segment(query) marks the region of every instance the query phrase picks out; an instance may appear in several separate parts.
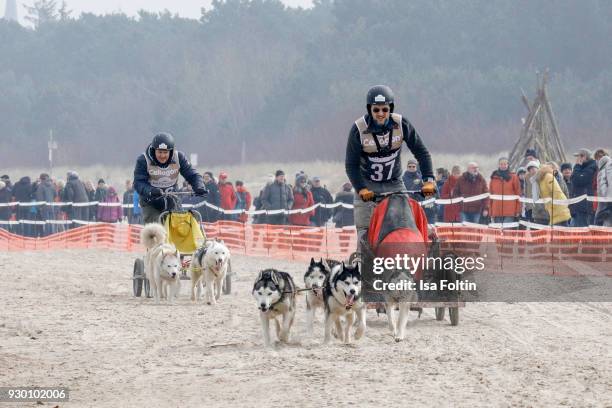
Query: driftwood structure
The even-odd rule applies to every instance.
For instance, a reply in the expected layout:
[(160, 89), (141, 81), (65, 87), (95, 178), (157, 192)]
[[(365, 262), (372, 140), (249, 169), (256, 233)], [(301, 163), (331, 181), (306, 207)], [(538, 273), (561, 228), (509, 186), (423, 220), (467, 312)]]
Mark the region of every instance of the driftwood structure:
[(564, 147), (559, 134), (558, 128), (548, 97), (546, 86), (548, 79), (548, 70), (542, 76), (538, 75), (536, 97), (531, 105), (528, 99), (522, 90), (522, 99), (528, 111), (528, 115), (524, 122), (519, 139), (514, 146), (509, 156), (510, 167), (516, 170), (520, 165), (524, 164), (524, 156), (527, 149), (533, 149), (537, 152), (539, 159), (542, 163), (550, 161), (554, 161), (558, 163), (566, 162), (567, 160)]

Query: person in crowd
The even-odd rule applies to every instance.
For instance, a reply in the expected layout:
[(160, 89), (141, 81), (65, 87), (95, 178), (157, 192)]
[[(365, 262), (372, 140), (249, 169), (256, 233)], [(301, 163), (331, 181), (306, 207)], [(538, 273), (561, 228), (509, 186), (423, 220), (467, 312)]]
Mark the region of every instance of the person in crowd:
[(519, 185), (521, 193), (521, 197), (523, 197), (525, 193), (525, 180), (527, 172), (525, 167), (519, 167), (517, 170), (516, 174), (518, 178), (519, 182)]
[(5, 175), (7, 174), (0, 176), (0, 181), (4, 182), (6, 187), (7, 187), (12, 190), (12, 187), (13, 185), (10, 179), (9, 175)]
[[(220, 201), (221, 201), (219, 189), (216, 181), (214, 177), (212, 172), (208, 171), (203, 174), (203, 178), (205, 186), (209, 193), (204, 197), (204, 201), (216, 207), (220, 207)], [(201, 207), (200, 211), (203, 217), (203, 222), (213, 223), (217, 221), (222, 214), (216, 210), (205, 205)]]
[(103, 202), (105, 201), (106, 195), (108, 191), (108, 188), (104, 180), (105, 179), (100, 178), (97, 185), (94, 196), (94, 201)]
[(16, 213), (16, 220), (21, 222), (20, 223), (17, 230), (20, 235), (31, 237), (35, 237), (35, 229), (33, 224), (26, 222), (28, 221), (32, 221), (36, 219), (36, 207), (29, 205), (34, 198), (33, 194), (34, 186), (29, 176), (24, 176), (12, 186), (12, 190), (14, 201), (18, 202)]
[[(423, 183), (421, 171), (418, 168), (418, 162), (412, 158), (407, 161), (407, 168), (403, 175), (402, 180), (405, 186), (406, 190), (410, 192), (410, 196), (417, 201), (421, 202), (425, 200), (421, 192)], [(436, 221), (436, 206), (434, 202), (423, 205), (423, 207), (429, 224), (434, 224)]]
[(139, 203), (139, 196), (138, 192), (134, 189), (133, 200), (133, 223), (136, 224), (143, 224), (143, 219), (142, 210)]
[[(598, 170), (597, 177), (597, 194), (598, 198), (607, 199), (612, 199), (612, 160), (607, 151), (600, 149), (596, 151), (596, 153)], [(608, 202), (598, 201), (595, 217), (595, 225), (610, 227), (612, 227), (612, 202)]]
[[(268, 185), (274, 183), (275, 179), (274, 174), (269, 174), (268, 177), (269, 181), (265, 185), (260, 191), (253, 201), (253, 205), (256, 212), (257, 211), (264, 210), (264, 206), (262, 198), (263, 198), (263, 194)], [(264, 224), (268, 221), (265, 213), (264, 213), (254, 215), (253, 220), (253, 224)]]
[[(293, 189), (293, 204), (291, 208), (292, 210), (301, 209), (305, 209), (314, 206), (314, 201), (313, 196), (308, 186), (307, 175), (299, 175), (296, 181), (296, 185)], [(292, 225), (311, 226), (310, 218), (316, 212), (312, 210), (304, 213), (296, 213), (289, 215), (289, 221)]]
[(12, 191), (10, 187), (0, 178), (0, 227), (8, 231), (12, 231), (13, 230), (8, 223), (10, 221), (12, 214), (11, 207), (7, 204), (12, 201)]
[(571, 181), (572, 169), (572, 165), (569, 163), (562, 163), (560, 167), (560, 168), (564, 183), (566, 184), (568, 192), (569, 192), (568, 197), (571, 197), (572, 190)]
[[(441, 167), (436, 169), (436, 173), (435, 177), (436, 181), (436, 189), (438, 198), (440, 197), (440, 193), (449, 176), (449, 171), (446, 169)], [(444, 218), (444, 209), (445, 205), (441, 204), (436, 204), (437, 210), (436, 216), (436, 220), (442, 221)]]
[[(509, 160), (505, 157), (498, 159), (498, 169), (494, 171), (491, 175), (489, 186), (490, 194), (503, 196), (521, 196), (521, 190), (518, 176), (509, 170)], [(508, 200), (504, 199), (500, 200), (495, 199), (491, 199), (490, 206), (490, 215), (493, 222), (503, 224), (516, 222), (519, 215), (521, 206), (519, 200)]]
[[(461, 167), (457, 165), (454, 165), (451, 170), (451, 172), (447, 180), (443, 185), (441, 190), (440, 197), (443, 199), (448, 199), (452, 198), (452, 193), (458, 181), (461, 176)], [(448, 223), (461, 222), (461, 202), (456, 204), (448, 204), (444, 206), (444, 210), (443, 221)]]
[[(225, 210), (231, 210), (235, 209), (237, 201), (236, 193), (232, 184), (228, 180), (228, 176), (226, 172), (221, 172), (218, 177), (218, 187), (220, 195), (220, 207)], [(223, 214), (221, 219), (230, 220), (237, 218), (232, 214)]]
[[(277, 170), (275, 174), (275, 181), (265, 186), (262, 198), (263, 210), (288, 210), (292, 208), (294, 200), (292, 189), (285, 183), (285, 173), (281, 170)], [(268, 224), (281, 225), (287, 224), (287, 214), (268, 214), (266, 218)]]
[[(321, 185), (321, 181), (320, 177), (316, 176), (312, 178), (311, 191), (315, 204), (327, 205), (333, 203), (333, 197), (326, 187)], [(316, 226), (324, 226), (330, 218), (332, 213), (331, 209), (320, 206), (315, 209), (315, 212), (311, 219), (312, 224)]]
[(552, 161), (545, 163), (546, 165), (550, 166), (553, 170), (553, 175), (557, 181), (562, 191), (566, 197), (570, 197), (568, 187), (564, 180), (559, 166), (556, 162)]
[(548, 216), (548, 225), (565, 226), (569, 226), (569, 220), (571, 219), (571, 215), (567, 205), (554, 202), (558, 200), (566, 200), (567, 198), (554, 175), (554, 167), (548, 163), (541, 166), (535, 177), (539, 191), (539, 197), (542, 199), (551, 198), (552, 201), (545, 203), (544, 206)]
[[(111, 223), (115, 223), (120, 221), (123, 215), (122, 209), (120, 205), (116, 205), (120, 203), (117, 193), (114, 187), (110, 186), (112, 187), (107, 187), (104, 195), (104, 199), (98, 207), (96, 220), (102, 222)], [(110, 204), (108, 205), (101, 205), (103, 204)], [(115, 205), (109, 205), (114, 203)]]
[(158, 222), (160, 214), (165, 211), (172, 211), (176, 203), (172, 200), (165, 199), (164, 192), (176, 191), (179, 175), (188, 181), (196, 195), (203, 195), (207, 193), (202, 176), (194, 169), (184, 153), (175, 148), (175, 139), (170, 133), (158, 133), (137, 160), (134, 171), (134, 189), (138, 192), (144, 223)]
[[(252, 198), (250, 192), (246, 188), (242, 180), (236, 180), (236, 196), (237, 200), (236, 209), (243, 209), (248, 212), (252, 204)], [(238, 215), (238, 221), (245, 223), (248, 221), (248, 214), (243, 213)]]
[(71, 228), (79, 227), (78, 221), (86, 221), (90, 220), (89, 214), (90, 208), (86, 206), (75, 206), (74, 204), (90, 202), (84, 183), (79, 178), (77, 171), (71, 171), (67, 173), (67, 181), (64, 190), (64, 195), (62, 199), (65, 203), (73, 203), (71, 204), (67, 204), (64, 208), (67, 214), (68, 219), (72, 221)]
[[(353, 208), (346, 208), (342, 206), (337, 206), (339, 207), (334, 208), (333, 220), (336, 228), (341, 228), (354, 225), (354, 212)], [(334, 203), (341, 203), (353, 206), (354, 195), (352, 191), (352, 186), (350, 182), (345, 182), (342, 186), (342, 190), (337, 193), (335, 198)]]
[[(534, 200), (540, 200), (540, 196), (539, 185), (536, 177), (540, 166), (537, 161), (534, 161), (527, 163), (527, 169), (525, 197)], [(526, 217), (528, 221), (545, 225), (549, 223), (548, 213), (543, 203), (533, 203), (526, 203), (525, 207), (526, 209)]]
[(66, 214), (58, 203), (64, 202), (63, 201), (65, 186), (65, 181), (61, 179), (57, 179), (55, 182), (56, 191), (55, 200), (56, 204), (53, 208), (54, 219), (63, 222), (54, 224), (52, 228), (54, 232), (62, 232), (66, 230), (66, 226), (65, 222)]
[[(581, 196), (582, 195), (593, 196), (595, 192), (594, 185), (596, 185), (597, 175), (597, 164), (593, 158), (590, 150), (584, 148), (579, 150), (574, 154), (576, 160), (571, 177), (571, 182), (572, 190), (570, 194), (572, 198)], [(587, 200), (583, 200), (570, 206), (570, 210), (572, 214), (572, 219), (571, 226), (576, 227), (586, 227), (592, 223), (594, 214), (593, 204)]]
[(123, 211), (123, 215), (127, 220), (129, 224), (133, 224), (134, 220), (133, 211), (134, 213), (133, 204), (133, 198), (134, 192), (132, 180), (125, 180), (125, 190), (122, 197)]
[[(487, 184), (480, 173), (478, 164), (474, 162), (470, 162), (467, 166), (467, 170), (458, 180), (452, 194), (452, 198), (461, 197), (467, 198), (480, 195), (488, 192)], [(480, 223), (481, 217), (488, 217), (489, 198), (482, 199), (468, 202), (462, 202), (461, 217), (462, 222)]]
[(47, 204), (38, 206), (38, 215), (37, 219), (46, 223), (38, 228), (40, 235), (47, 236), (53, 232), (53, 223), (49, 223), (55, 218), (52, 204), (55, 202), (56, 196), (56, 188), (48, 174), (42, 173), (39, 177), (39, 181), (36, 186), (34, 193), (35, 201), (48, 203)]
[(531, 162), (536, 162), (538, 166), (538, 170), (541, 164), (539, 160), (538, 155), (536, 150), (532, 148), (526, 150), (523, 162), (524, 167), (525, 166)]
[[(87, 201), (90, 203), (95, 202), (96, 190), (91, 180), (87, 180), (83, 183), (84, 185), (87, 196)], [(94, 221), (97, 213), (97, 206), (94, 204), (90, 204), (88, 207), (88, 211), (89, 221)]]

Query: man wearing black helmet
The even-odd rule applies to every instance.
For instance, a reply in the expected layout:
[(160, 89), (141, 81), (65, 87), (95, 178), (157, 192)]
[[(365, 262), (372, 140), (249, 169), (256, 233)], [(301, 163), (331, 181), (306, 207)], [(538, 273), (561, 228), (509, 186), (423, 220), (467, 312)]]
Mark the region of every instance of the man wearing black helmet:
[(354, 201), (355, 223), (360, 237), (367, 231), (374, 206), (373, 200), (376, 194), (392, 192), (406, 191), (402, 179), (402, 168), (400, 156), (402, 144), (406, 144), (418, 162), (422, 175), (421, 191), (427, 197), (434, 196), (436, 188), (430, 154), (410, 122), (394, 111), (394, 97), (390, 88), (383, 85), (371, 87), (367, 95), (367, 114), (356, 120), (350, 131), (346, 151), (345, 170), (356, 192)]
[(176, 190), (179, 174), (191, 185), (195, 194), (202, 195), (207, 192), (201, 175), (197, 173), (185, 156), (183, 152), (175, 150), (173, 135), (167, 133), (158, 133), (142, 155), (138, 156), (134, 172), (134, 188), (138, 193), (145, 223), (157, 222), (161, 212), (172, 209), (166, 207), (166, 201), (162, 196), (164, 192)]

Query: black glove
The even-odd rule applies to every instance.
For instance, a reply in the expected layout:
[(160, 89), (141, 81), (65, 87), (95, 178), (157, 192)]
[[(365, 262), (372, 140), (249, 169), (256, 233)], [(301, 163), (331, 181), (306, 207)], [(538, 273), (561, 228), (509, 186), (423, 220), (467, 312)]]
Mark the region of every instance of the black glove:
[(152, 187), (149, 193), (150, 197), (153, 198), (158, 198), (162, 196), (163, 194), (163, 190), (159, 188)]
[(200, 186), (193, 189), (195, 195), (202, 196), (206, 194), (208, 194), (209, 191), (203, 186)]

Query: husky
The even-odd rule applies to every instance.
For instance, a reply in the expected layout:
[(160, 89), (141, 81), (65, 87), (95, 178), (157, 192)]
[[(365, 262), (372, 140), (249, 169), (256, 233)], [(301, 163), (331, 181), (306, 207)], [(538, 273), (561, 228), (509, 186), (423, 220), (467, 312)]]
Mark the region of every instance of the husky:
[(324, 310), (323, 291), (330, 272), (328, 267), (325, 261), (321, 259), (318, 263), (312, 257), (310, 263), (304, 277), (305, 288), (310, 290), (306, 292), (307, 325), (307, 329), (311, 335), (314, 328), (314, 321), (316, 309)]
[[(389, 290), (384, 292), (385, 308), (387, 314), (389, 327), (396, 342), (404, 341), (405, 333), (405, 329), (408, 321), (409, 313), (411, 309), (411, 303), (415, 303), (418, 299), (416, 290)], [(415, 282), (412, 274), (403, 270), (393, 270), (386, 276), (385, 281), (390, 283), (409, 282)], [(396, 322), (395, 312), (399, 308), (399, 315)]]
[[(355, 339), (358, 340), (363, 336), (366, 328), (366, 305), (361, 298), (362, 281), (359, 269), (359, 265), (349, 266), (343, 262), (333, 267), (324, 289), (325, 319), (325, 334), (324, 343), (328, 344), (332, 336), (332, 329), (335, 324), (336, 329), (336, 333), (340, 340), (347, 344), (351, 344), (351, 329), (356, 317), (357, 321), (357, 328), (355, 332)], [(341, 318), (344, 317), (344, 328)]]
[(145, 226), (141, 232), (140, 238), (147, 251), (144, 258), (144, 267), (146, 276), (149, 281), (154, 297), (155, 303), (159, 304), (161, 298), (166, 298), (169, 303), (173, 303), (177, 296), (180, 290), (180, 256), (175, 246), (171, 244), (166, 243), (166, 232), (164, 228), (161, 224), (151, 223)]
[[(288, 273), (272, 269), (267, 269), (260, 272), (255, 282), (252, 293), (257, 302), (259, 310), (265, 345), (268, 348), (271, 344), (269, 330), (269, 321), (274, 319), (277, 337), (281, 342), (288, 342), (290, 330), (294, 320), (296, 309), (296, 288), (293, 280)], [(276, 317), (282, 315), (282, 327)]]
[(230, 256), (230, 252), (222, 240), (209, 240), (204, 244), (193, 255), (190, 267), (191, 273), (192, 290), (191, 301), (198, 301), (202, 292), (203, 282), (205, 287), (205, 302), (210, 305), (215, 305), (220, 298), (223, 283), (226, 277)]

